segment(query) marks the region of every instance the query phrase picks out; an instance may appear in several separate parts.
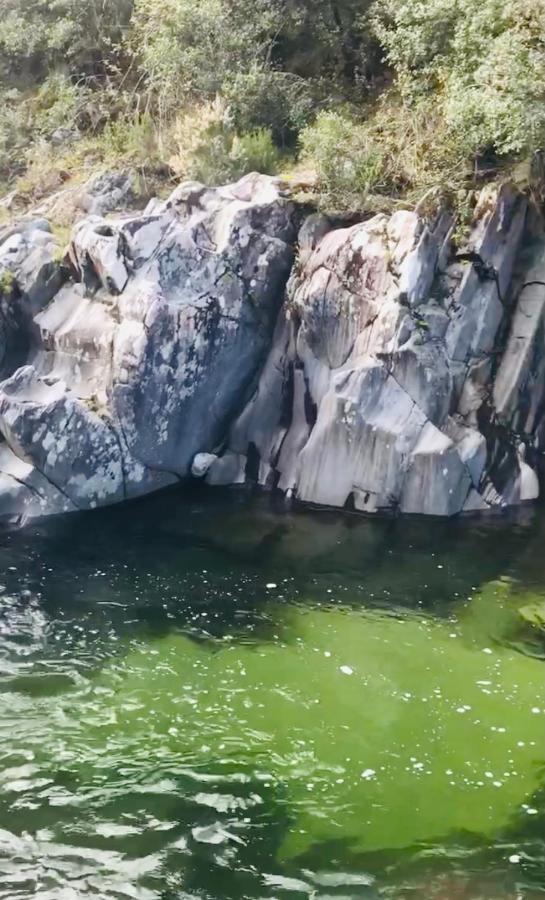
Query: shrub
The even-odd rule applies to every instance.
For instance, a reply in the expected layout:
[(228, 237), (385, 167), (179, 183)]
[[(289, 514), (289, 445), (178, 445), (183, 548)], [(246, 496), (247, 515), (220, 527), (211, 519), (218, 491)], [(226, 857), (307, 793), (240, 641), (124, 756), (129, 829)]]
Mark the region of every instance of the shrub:
[(0, 273), (0, 297), (5, 296), (9, 296), (13, 290), (16, 283), (14, 275), (8, 270), (4, 269)]
[(112, 161), (122, 161), (140, 166), (155, 161), (159, 156), (159, 140), (155, 123), (149, 114), (136, 114), (130, 115), (123, 115), (106, 123), (100, 137), (100, 148), (105, 159)]
[(151, 98), (159, 118), (163, 121), (178, 109), (196, 101), (209, 101), (220, 91), (226, 75), (244, 64), (244, 56), (248, 67), (255, 48), (244, 44), (243, 37), (228, 27), (228, 4), (220, 0), (202, 0), (198, 4), (192, 0), (136, 0), (131, 33), (132, 52), (145, 79), (145, 86)]
[(266, 174), (273, 174), (280, 164), (280, 155), (273, 141), (271, 132), (266, 129), (259, 129), (241, 134), (237, 133), (224, 103), (218, 97), (214, 102), (205, 104), (178, 118), (172, 130), (170, 139), (176, 149), (169, 162), (177, 175), (211, 185), (238, 179), (252, 170)]
[(211, 183), (235, 177), (251, 168), (274, 172), (278, 164), (277, 148), (298, 146), (319, 172), (321, 201), (344, 209), (370, 202), (371, 195), (405, 197), (437, 183), (449, 189), (472, 189), (471, 178), (530, 155), (545, 142), (545, 5), (539, 0), (262, 0), (3, 0), (0, 27), (0, 178), (8, 181), (29, 166), (60, 125), (87, 134), (90, 156), (144, 166), (172, 154), (176, 171)]
[(22, 97), (16, 89), (0, 93), (0, 180), (8, 177), (12, 169), (20, 169), (31, 132), (31, 122)]
[(212, 158), (224, 149), (228, 151), (223, 142), (232, 129), (225, 103), (217, 96), (214, 101), (204, 103), (189, 109), (183, 113), (178, 115), (172, 124), (163, 135), (163, 141), (170, 150), (169, 164), (177, 176), (187, 178), (194, 177), (198, 179), (196, 159), (207, 154), (207, 145), (212, 144), (208, 154)]
[(83, 110), (86, 93), (85, 89), (74, 84), (65, 76), (59, 73), (54, 73), (44, 80), (33, 99), (28, 102), (29, 115), (31, 116), (33, 132), (38, 136), (50, 136), (55, 130), (68, 124), (73, 126), (77, 121), (79, 113)]
[(257, 171), (263, 174), (274, 174), (278, 169), (280, 162), (280, 154), (274, 143), (271, 132), (267, 129), (262, 128), (234, 136), (230, 154), (234, 164), (235, 178), (252, 171)]
[(274, 145), (270, 132), (264, 129), (239, 135), (223, 124), (209, 127), (203, 134), (201, 142), (197, 145), (189, 162), (187, 176), (208, 185), (216, 185), (235, 180), (252, 171), (258, 171), (264, 174), (273, 174), (278, 165), (279, 155)]
[(504, 32), (495, 39), (486, 55), (471, 73), (458, 70), (452, 72), (446, 84), (444, 107), (446, 121), (467, 155), (477, 155), (492, 150), (499, 155), (516, 155), (527, 154), (544, 143), (545, 135), (545, 43), (541, 50), (531, 45), (527, 35), (513, 30)]
[(311, 81), (283, 71), (269, 71), (252, 67), (249, 71), (237, 74), (224, 85), (224, 95), (235, 126), (241, 131), (264, 128), (270, 130), (276, 142), (281, 145), (292, 144), (301, 129), (310, 122), (320, 101), (325, 93), (325, 88), (317, 81)]
[(545, 14), (543, 4), (525, 0), (429, 0), (425, 4), (418, 0), (377, 0), (375, 10), (375, 29), (385, 48), (388, 60), (396, 72), (398, 86), (409, 103), (430, 94), (444, 119), (448, 130), (466, 157), (492, 153), (500, 155), (529, 153), (545, 139)]
[(2, 18), (0, 22), (0, 79), (12, 78), (13, 83), (40, 84), (49, 74), (61, 69), (67, 74), (78, 76), (103, 73), (116, 56), (116, 47), (130, 18), (133, 0), (2, 0)]
[(385, 176), (385, 162), (380, 146), (375, 142), (364, 125), (357, 123), (347, 112), (324, 112), (319, 115), (314, 123), (303, 131), (301, 137), (302, 156), (314, 165), (318, 178), (321, 205), (340, 211), (360, 206), (370, 192), (382, 188)]

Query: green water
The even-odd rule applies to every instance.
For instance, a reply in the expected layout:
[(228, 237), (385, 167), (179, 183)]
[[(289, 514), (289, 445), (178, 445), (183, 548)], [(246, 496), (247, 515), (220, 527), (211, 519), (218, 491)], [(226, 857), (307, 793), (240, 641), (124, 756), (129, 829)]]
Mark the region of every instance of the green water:
[(525, 624), (518, 611), (545, 597), (545, 526), (543, 514), (478, 523), (387, 520), (273, 510), (269, 500), (219, 492), (210, 496), (165, 495), (123, 508), (58, 520), (0, 536), (0, 898), (153, 900), (247, 898), (439, 898), (443, 900), (533, 900), (545, 894), (545, 643), (539, 629)]

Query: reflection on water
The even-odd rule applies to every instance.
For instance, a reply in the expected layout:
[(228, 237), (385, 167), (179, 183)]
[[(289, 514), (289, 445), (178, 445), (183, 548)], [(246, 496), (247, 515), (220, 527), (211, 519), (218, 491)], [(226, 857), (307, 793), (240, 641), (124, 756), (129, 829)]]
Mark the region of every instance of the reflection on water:
[(545, 894), (545, 641), (518, 612), (545, 595), (545, 525), (536, 520), (494, 519), (486, 523), (376, 520), (326, 514), (274, 512), (268, 500), (220, 492), (209, 495), (166, 494), (123, 508), (58, 520), (0, 537), (0, 898), (173, 900), (177, 898), (440, 898), (444, 900), (533, 900)]

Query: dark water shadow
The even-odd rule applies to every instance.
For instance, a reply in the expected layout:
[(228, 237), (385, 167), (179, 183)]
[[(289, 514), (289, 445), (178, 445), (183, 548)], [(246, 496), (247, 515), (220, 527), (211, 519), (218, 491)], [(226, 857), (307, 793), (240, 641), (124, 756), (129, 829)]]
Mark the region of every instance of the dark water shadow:
[(545, 527), (530, 511), (482, 520), (371, 519), (339, 513), (290, 511), (267, 496), (252, 496), (245, 492), (176, 490), (110, 509), (53, 518), (26, 528), (0, 534), (0, 581), (4, 602), (0, 604), (0, 623), (16, 632), (19, 619), (23, 631), (61, 629), (64, 640), (109, 645), (108, 636), (161, 636), (180, 628), (193, 640), (216, 641), (225, 638), (252, 642), (267, 641), (283, 627), (281, 609), (289, 621), (289, 605), (294, 603), (331, 604), (424, 611), (448, 617), (454, 605), (487, 582), (500, 576), (526, 579), (528, 570), (533, 584), (545, 587)]

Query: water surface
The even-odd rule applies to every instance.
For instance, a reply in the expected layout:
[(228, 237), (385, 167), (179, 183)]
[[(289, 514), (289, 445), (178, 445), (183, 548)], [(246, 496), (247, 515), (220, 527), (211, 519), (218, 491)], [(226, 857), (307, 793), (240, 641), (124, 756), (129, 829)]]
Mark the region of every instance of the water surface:
[(209, 495), (166, 494), (87, 516), (71, 516), (0, 536), (0, 898), (173, 900), (177, 898), (412, 898), (533, 900), (545, 894), (545, 645), (538, 630), (525, 625), (518, 610), (545, 597), (545, 527), (542, 514), (477, 522), (387, 520), (275, 510), (268, 499), (219, 492)]

